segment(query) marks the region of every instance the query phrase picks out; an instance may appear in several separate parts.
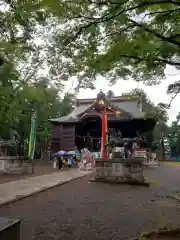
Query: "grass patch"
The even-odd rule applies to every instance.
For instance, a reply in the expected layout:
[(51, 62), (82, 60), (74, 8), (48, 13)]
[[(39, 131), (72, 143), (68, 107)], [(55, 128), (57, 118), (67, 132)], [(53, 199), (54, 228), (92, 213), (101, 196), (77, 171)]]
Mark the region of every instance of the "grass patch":
[(180, 202), (180, 195), (178, 194), (179, 195), (171, 196), (166, 196), (169, 198), (177, 201)]
[(169, 229), (166, 227), (153, 231), (145, 233), (144, 233), (140, 236), (139, 240), (156, 240), (160, 239), (162, 240), (168, 237), (173, 239), (173, 238), (176, 239), (180, 239), (180, 228), (173, 229)]
[(150, 184), (150, 186), (159, 187), (160, 186), (160, 182), (157, 180), (148, 180), (148, 181)]
[(173, 166), (177, 166), (180, 167), (180, 162), (165, 162), (165, 164)]

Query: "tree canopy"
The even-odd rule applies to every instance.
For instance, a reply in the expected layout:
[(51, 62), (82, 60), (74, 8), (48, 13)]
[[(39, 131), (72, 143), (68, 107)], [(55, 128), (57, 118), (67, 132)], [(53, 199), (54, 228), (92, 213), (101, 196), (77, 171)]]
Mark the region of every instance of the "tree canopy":
[(50, 48), (53, 29), (53, 21), (50, 21), (53, 15), (49, 10), (49, 2), (43, 1), (41, 5), (38, 1), (29, 0), (23, 1), (14, 1), (2, 0), (0, 3), (0, 21), (1, 25), (0, 34), (0, 137), (4, 139), (11, 139), (15, 137), (19, 145), (19, 151), (21, 154), (29, 137), (31, 116), (35, 110), (37, 113), (37, 138), (40, 148), (45, 148), (47, 143), (47, 139), (51, 129), (47, 119), (68, 114), (72, 109), (75, 97), (73, 94), (67, 94), (63, 97), (64, 78), (62, 76), (62, 71), (56, 78), (48, 69), (47, 60), (49, 56), (48, 52)]
[[(120, 0), (116, 1), (112, 0), (94, 0), (58, 1), (43, 0), (40, 2), (27, 0), (25, 1), (11, 1), (4, 0), (1, 13), (2, 25), (0, 45), (1, 52), (0, 57), (9, 60), (13, 63), (20, 61), (22, 67), (22, 62), (27, 60), (34, 71), (45, 66), (49, 69), (49, 75), (53, 81), (61, 80), (66, 80), (70, 76), (78, 76), (78, 88), (94, 88), (93, 81), (97, 75), (105, 76), (112, 84), (119, 78), (127, 79), (130, 77), (138, 81), (143, 81), (148, 84), (156, 84), (163, 78), (166, 65), (174, 66), (178, 70), (180, 66), (179, 56), (180, 42), (179, 38), (180, 26), (179, 22), (180, 14), (180, 5), (178, 0)], [(31, 78), (32, 73), (27, 76), (23, 72), (23, 82)], [(174, 90), (170, 89), (168, 93), (177, 92), (177, 83)], [(36, 40), (40, 40), (42, 44), (37, 44)]]
[(111, 98), (115, 96), (114, 92), (112, 90), (108, 90), (107, 95), (106, 93), (107, 98), (111, 99)]
[(77, 75), (79, 79), (79, 86), (85, 87), (90, 86), (90, 82), (99, 74), (108, 78), (110, 82), (114, 83), (117, 79), (122, 78), (124, 79), (130, 77), (139, 81), (143, 80), (145, 83), (152, 84), (158, 83), (164, 76), (164, 71), (167, 65), (175, 66), (176, 70), (180, 68), (180, 13), (180, 4), (178, 0), (107, 0), (87, 0), (83, 1), (79, 0), (75, 1), (62, 1), (56, 5), (56, 15), (58, 20), (63, 26), (60, 31), (56, 32), (55, 42), (56, 46), (56, 55), (61, 52), (68, 43), (68, 46), (63, 53), (65, 59), (63, 67), (67, 69), (70, 75)]

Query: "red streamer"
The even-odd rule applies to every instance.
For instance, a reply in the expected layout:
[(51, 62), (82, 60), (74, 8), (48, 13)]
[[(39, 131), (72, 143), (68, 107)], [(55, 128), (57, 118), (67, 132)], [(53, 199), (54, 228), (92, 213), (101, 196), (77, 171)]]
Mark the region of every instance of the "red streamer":
[(106, 117), (104, 111), (102, 114), (102, 132), (101, 147), (101, 156), (103, 160), (106, 160), (107, 158), (106, 150), (105, 146), (106, 140)]

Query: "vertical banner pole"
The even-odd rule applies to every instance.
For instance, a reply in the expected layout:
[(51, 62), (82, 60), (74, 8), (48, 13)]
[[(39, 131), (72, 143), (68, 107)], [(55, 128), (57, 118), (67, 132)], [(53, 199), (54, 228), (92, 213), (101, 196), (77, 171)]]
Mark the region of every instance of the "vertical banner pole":
[(105, 145), (106, 143), (106, 158), (108, 158), (108, 127), (107, 114), (107, 110), (105, 113), (105, 129), (106, 139), (105, 143), (106, 141)]
[(32, 173), (34, 173), (34, 155), (35, 151), (36, 137), (36, 114), (35, 112), (32, 116), (31, 121), (31, 128), (29, 141), (28, 152), (28, 159), (32, 161)]
[(102, 117), (102, 132), (101, 147), (101, 158), (104, 160), (106, 160), (106, 151), (105, 147), (106, 141), (106, 130), (105, 117), (105, 113), (103, 110)]

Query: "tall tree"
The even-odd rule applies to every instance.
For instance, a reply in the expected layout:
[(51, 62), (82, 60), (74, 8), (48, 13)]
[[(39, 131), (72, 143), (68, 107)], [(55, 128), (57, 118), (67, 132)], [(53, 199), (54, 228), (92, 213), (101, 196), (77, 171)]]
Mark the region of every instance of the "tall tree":
[[(44, 99), (49, 102), (55, 101), (50, 98), (50, 91), (53, 98), (57, 95), (57, 91), (61, 86), (61, 90), (63, 90), (63, 78), (53, 79), (53, 85), (57, 88), (56, 91), (42, 86), (46, 82), (42, 82), (46, 79), (39, 78), (40, 74), (46, 77), (48, 76), (47, 71), (43, 72), (44, 68), (47, 68), (47, 50), (49, 47), (51, 40), (51, 34), (53, 30), (52, 21), (50, 21), (50, 16), (52, 17), (49, 6), (49, 2), (43, 1), (40, 3), (34, 0), (18, 1), (1, 0), (0, 3), (0, 22), (1, 26), (0, 33), (0, 109), (0, 127), (1, 137), (8, 139), (10, 138), (11, 128), (17, 128), (21, 126), (18, 131), (20, 136), (27, 135), (27, 130), (26, 126), (28, 126), (26, 119), (30, 119), (30, 116), (35, 105), (42, 107), (41, 110), (45, 108), (42, 106)], [(62, 99), (57, 99), (58, 105)]]
[(22, 155), (22, 151), (24, 148), (24, 144), (27, 143), (29, 137), (30, 123), (31, 118), (32, 114), (36, 111), (37, 117), (37, 130), (36, 128), (37, 134), (38, 148), (40, 153), (40, 149), (44, 150), (47, 146), (48, 138), (49, 134), (51, 134), (51, 125), (48, 121), (48, 119), (56, 117), (61, 116), (67, 115), (72, 109), (74, 105), (75, 101), (75, 96), (72, 94), (67, 94), (62, 98), (60, 98), (58, 89), (50, 85), (49, 79), (41, 78), (33, 84), (29, 86), (30, 85), (24, 85), (23, 89), (21, 89), (18, 95), (20, 113), (18, 119), (18, 124), (14, 126), (19, 135), (19, 150)]
[(108, 90), (107, 94), (105, 95), (110, 99), (115, 96), (114, 92), (112, 90)]
[(177, 116), (175, 121), (173, 121), (170, 127), (169, 134), (168, 138), (171, 149), (171, 152), (177, 154), (179, 154), (180, 150), (180, 127), (179, 123), (180, 119), (180, 112)]

